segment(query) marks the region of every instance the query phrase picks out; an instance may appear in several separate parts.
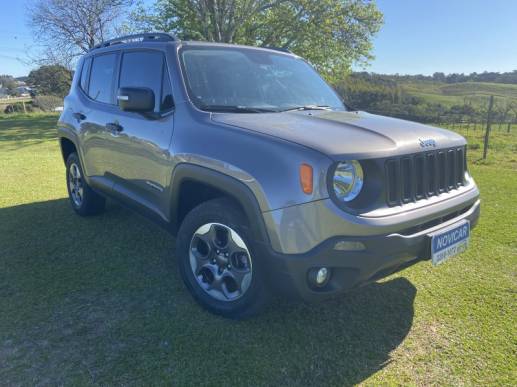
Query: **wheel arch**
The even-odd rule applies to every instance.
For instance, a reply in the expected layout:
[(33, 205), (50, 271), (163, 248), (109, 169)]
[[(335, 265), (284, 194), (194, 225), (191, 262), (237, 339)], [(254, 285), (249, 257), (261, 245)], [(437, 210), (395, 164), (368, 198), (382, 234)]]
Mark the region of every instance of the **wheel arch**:
[(236, 203), (244, 213), (247, 218), (252, 238), (257, 242), (268, 243), (269, 240), (265, 225), (258, 202), (253, 193), (245, 184), (235, 178), (205, 167), (187, 163), (180, 163), (174, 170), (171, 184), (172, 190), (171, 194), (170, 221), (173, 233), (177, 232), (185, 216), (192, 209), (206, 200), (214, 199), (220, 197), (227, 197)]
[(74, 152), (78, 153), (78, 149), (76, 145), (73, 141), (66, 137), (60, 137), (59, 141), (62, 155), (65, 164), (70, 154)]

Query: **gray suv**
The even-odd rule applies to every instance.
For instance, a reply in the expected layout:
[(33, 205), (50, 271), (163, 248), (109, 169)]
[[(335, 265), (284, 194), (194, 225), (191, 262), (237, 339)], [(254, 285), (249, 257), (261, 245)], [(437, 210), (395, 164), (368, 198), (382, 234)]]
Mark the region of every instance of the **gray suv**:
[(424, 259), (437, 264), (465, 250), (480, 210), (479, 191), (467, 170), (466, 139), (447, 130), (349, 109), (306, 61), (282, 50), (198, 42), (181, 42), (169, 34), (150, 33), (123, 37), (100, 44), (80, 59), (58, 128), (71, 206), (81, 216), (103, 212), (106, 198), (112, 198), (160, 223), (176, 236), (176, 256), (182, 278), (195, 299), (211, 312), (238, 319), (257, 313), (276, 293), (311, 301), (324, 299), (386, 276)]

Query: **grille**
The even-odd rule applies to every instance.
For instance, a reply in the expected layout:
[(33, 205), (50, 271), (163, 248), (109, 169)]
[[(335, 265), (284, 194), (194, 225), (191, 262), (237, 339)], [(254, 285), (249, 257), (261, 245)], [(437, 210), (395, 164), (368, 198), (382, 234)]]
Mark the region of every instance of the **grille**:
[(388, 159), (385, 164), (386, 174), (386, 191), (387, 205), (392, 206), (413, 202), (454, 190), (465, 184), (464, 178), (466, 169), (466, 147), (430, 151), (417, 154)]

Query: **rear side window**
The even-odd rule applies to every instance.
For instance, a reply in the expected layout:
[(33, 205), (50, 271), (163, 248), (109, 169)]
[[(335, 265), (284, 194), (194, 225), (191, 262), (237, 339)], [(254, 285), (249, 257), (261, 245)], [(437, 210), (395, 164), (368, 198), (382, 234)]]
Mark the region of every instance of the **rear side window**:
[(87, 92), (88, 88), (88, 85), (89, 75), (92, 59), (93, 58), (89, 57), (84, 60), (82, 68), (80, 82), (80, 86), (83, 91)]
[(88, 95), (95, 101), (106, 103), (113, 103), (112, 91), (113, 87), (113, 79), (116, 63), (116, 53), (111, 53), (94, 57), (93, 62), (91, 66), (90, 79), (88, 90)]
[(127, 52), (123, 54), (119, 82), (119, 87), (145, 87), (153, 90), (155, 97), (155, 106), (154, 111), (159, 112), (169, 109), (172, 105), (172, 93), (168, 76), (166, 81), (168, 84), (167, 86), (163, 77), (165, 66), (164, 57), (161, 52), (151, 51), (137, 51), (133, 52)]

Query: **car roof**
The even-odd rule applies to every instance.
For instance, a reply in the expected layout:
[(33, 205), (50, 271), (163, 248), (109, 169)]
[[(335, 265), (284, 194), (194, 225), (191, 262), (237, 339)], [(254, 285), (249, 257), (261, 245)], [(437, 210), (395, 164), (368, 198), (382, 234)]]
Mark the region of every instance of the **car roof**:
[(261, 47), (224, 43), (200, 41), (182, 41), (173, 35), (165, 33), (144, 33), (138, 34), (123, 36), (100, 43), (90, 50), (85, 56), (88, 56), (122, 49), (135, 48), (162, 48), (168, 45), (198, 47), (223, 47), (255, 50), (264, 51), (273, 51), (277, 53), (282, 53), (286, 55), (295, 56), (294, 54), (285, 49), (273, 47)]

